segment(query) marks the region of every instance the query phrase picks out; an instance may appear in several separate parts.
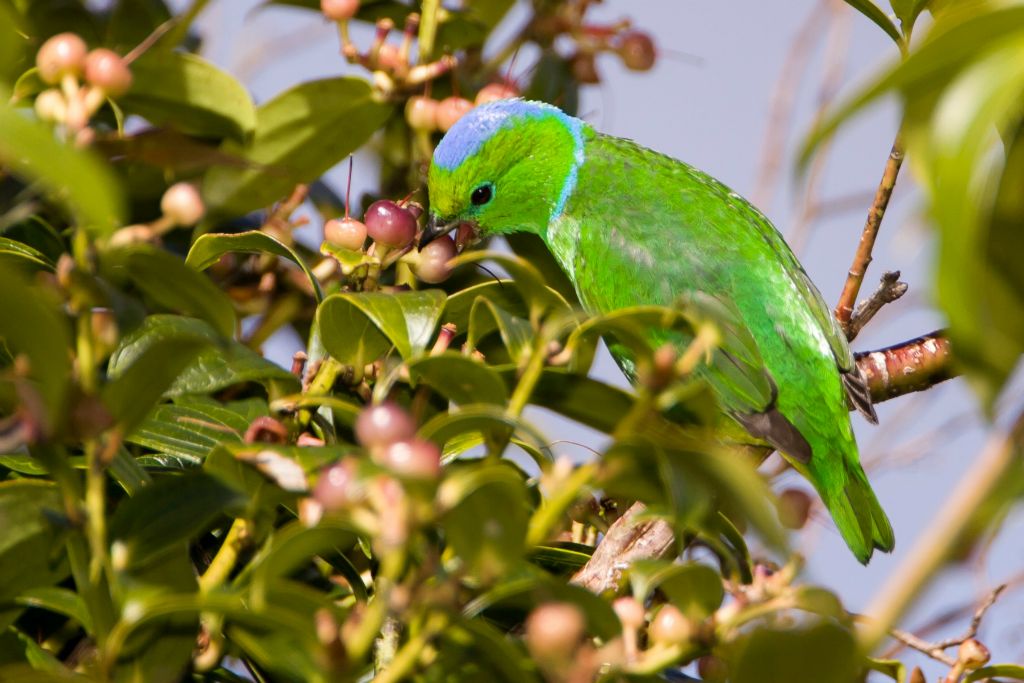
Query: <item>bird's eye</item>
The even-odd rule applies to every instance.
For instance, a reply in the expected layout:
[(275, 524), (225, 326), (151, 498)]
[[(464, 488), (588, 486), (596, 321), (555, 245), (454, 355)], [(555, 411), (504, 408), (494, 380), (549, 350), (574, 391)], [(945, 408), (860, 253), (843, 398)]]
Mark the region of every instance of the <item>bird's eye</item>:
[(471, 195), (471, 201), (474, 206), (482, 206), (490, 202), (493, 196), (493, 185), (490, 183), (486, 183), (475, 188)]

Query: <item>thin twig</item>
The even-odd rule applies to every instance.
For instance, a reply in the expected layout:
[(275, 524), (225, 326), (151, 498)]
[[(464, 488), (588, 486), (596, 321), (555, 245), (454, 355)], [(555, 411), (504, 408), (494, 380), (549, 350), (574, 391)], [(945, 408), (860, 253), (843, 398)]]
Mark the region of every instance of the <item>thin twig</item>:
[(954, 666), (956, 663), (956, 658), (946, 654), (943, 650), (936, 645), (920, 638), (909, 632), (898, 629), (890, 629), (889, 634), (896, 640), (904, 645), (920, 652), (948, 666)]
[(879, 312), (884, 305), (891, 303), (902, 297), (907, 291), (908, 287), (907, 283), (899, 281), (900, 271), (888, 271), (883, 274), (878, 287), (871, 296), (857, 304), (856, 308), (853, 313), (846, 331), (848, 341), (852, 341), (869, 321)]
[(903, 146), (901, 135), (897, 133), (872, 205), (869, 210), (857, 250), (835, 310), (835, 316), (844, 330), (848, 329), (856, 300), (865, 275), (872, 258), (872, 251), (904, 157)]

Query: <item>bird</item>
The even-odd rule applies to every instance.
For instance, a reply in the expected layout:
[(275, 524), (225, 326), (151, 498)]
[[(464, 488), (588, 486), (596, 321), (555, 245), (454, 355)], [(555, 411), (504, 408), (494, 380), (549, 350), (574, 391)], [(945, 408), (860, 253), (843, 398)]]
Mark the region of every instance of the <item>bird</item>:
[[(711, 300), (730, 313), (735, 332), (701, 371), (728, 417), (750, 435), (776, 449), (816, 489), (855, 558), (865, 565), (876, 550), (892, 552), (895, 535), (860, 463), (847, 400), (877, 423), (869, 392), (841, 327), (781, 234), (759, 210), (717, 179), (687, 164), (623, 138), (611, 136), (549, 104), (521, 99), (505, 99), (478, 106), (459, 119), (436, 146), (427, 173), (429, 211), (418, 248), (452, 231), (477, 238), (526, 232), (538, 235), (571, 282), (585, 311), (598, 315), (638, 305), (672, 306), (681, 300)], [(613, 357), (627, 375), (636, 378), (632, 358), (626, 350), (610, 344)], [(652, 344), (683, 341), (666, 330), (650, 330)], [(756, 362), (760, 375), (749, 370)]]

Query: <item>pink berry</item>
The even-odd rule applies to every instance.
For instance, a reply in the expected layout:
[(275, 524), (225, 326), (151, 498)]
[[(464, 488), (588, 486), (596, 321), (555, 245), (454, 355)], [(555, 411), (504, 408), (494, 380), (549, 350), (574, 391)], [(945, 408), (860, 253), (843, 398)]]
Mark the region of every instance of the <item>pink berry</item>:
[(437, 479), (441, 473), (441, 449), (432, 442), (420, 439), (411, 439), (392, 443), (382, 452), (381, 463), (399, 475), (412, 478), (425, 479)]
[(428, 97), (422, 96), (414, 96), (409, 98), (406, 105), (405, 112), (406, 120), (412, 129), (431, 132), (437, 129), (437, 121), (438, 101)]
[(397, 442), (412, 439), (416, 431), (416, 426), (414, 420), (403, 408), (392, 402), (386, 402), (368, 407), (361, 412), (355, 423), (355, 434), (359, 443), (368, 448), (386, 447)]
[(512, 83), (490, 83), (482, 88), (477, 94), (475, 101), (476, 106), (499, 100), (515, 98), (520, 96), (519, 90)]
[(439, 101), (437, 112), (437, 128), (446, 133), (460, 119), (474, 107), (473, 103), (466, 99), (459, 97), (451, 96)]
[(348, 20), (355, 16), (359, 10), (360, 4), (359, 0), (321, 0), (321, 11), (327, 18), (336, 21)]
[(575, 605), (568, 603), (547, 603), (539, 606), (530, 613), (525, 624), (525, 638), (528, 649), (535, 658), (546, 662), (567, 660), (573, 656), (584, 634), (586, 625), (582, 612)]
[(379, 200), (371, 205), (366, 212), (364, 220), (369, 236), (375, 241), (385, 246), (400, 248), (410, 244), (415, 237), (417, 229), (416, 220), (409, 211), (390, 200)]
[(689, 641), (694, 636), (694, 628), (692, 622), (677, 608), (670, 604), (666, 604), (658, 612), (651, 624), (649, 631), (651, 639), (656, 642), (668, 645), (681, 645)]
[(164, 215), (168, 218), (177, 226), (188, 226), (196, 224), (204, 216), (205, 208), (199, 192), (194, 185), (184, 182), (179, 182), (167, 189), (161, 199), (161, 209)]
[(80, 75), (85, 65), (87, 49), (85, 42), (77, 35), (73, 33), (61, 33), (50, 38), (41, 46), (36, 57), (36, 64), (40, 78), (45, 82), (51, 84), (58, 83), (65, 74)]
[(367, 228), (362, 222), (350, 217), (338, 219), (330, 219), (324, 223), (324, 238), (330, 244), (350, 250), (357, 251), (362, 249), (367, 236)]
[(407, 60), (402, 57), (400, 48), (392, 43), (384, 43), (380, 48), (377, 57), (377, 62), (379, 66), (389, 70), (396, 71), (408, 66)]
[(313, 492), (313, 498), (327, 511), (333, 511), (343, 509), (359, 499), (359, 486), (357, 478), (357, 462), (349, 457), (321, 471)]
[(638, 31), (630, 31), (623, 35), (618, 50), (619, 55), (627, 68), (636, 71), (646, 71), (652, 68), (656, 60), (656, 50), (652, 38), (646, 33)]
[(645, 622), (645, 610), (642, 604), (637, 600), (630, 596), (625, 596), (617, 599), (613, 602), (613, 608), (620, 621), (625, 628), (632, 629), (636, 629), (642, 627)]
[(103, 48), (98, 48), (91, 51), (86, 58), (85, 67), (85, 77), (88, 83), (100, 89), (110, 96), (116, 98), (128, 91), (132, 83), (132, 76), (127, 64), (121, 56), (111, 50)]
[(419, 260), (413, 267), (413, 271), (420, 280), (432, 284), (443, 282), (450, 276), (452, 269), (449, 263), (457, 254), (455, 242), (450, 236), (445, 235), (427, 244), (419, 253)]

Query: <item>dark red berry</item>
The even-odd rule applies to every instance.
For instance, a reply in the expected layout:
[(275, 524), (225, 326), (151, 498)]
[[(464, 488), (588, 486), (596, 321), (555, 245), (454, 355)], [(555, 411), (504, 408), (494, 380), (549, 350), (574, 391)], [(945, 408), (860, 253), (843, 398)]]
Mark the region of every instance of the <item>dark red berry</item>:
[(410, 244), (414, 238), (417, 230), (416, 220), (409, 211), (390, 200), (379, 200), (371, 205), (364, 216), (364, 220), (369, 236), (375, 241), (385, 246), (399, 248)]
[(386, 447), (394, 443), (407, 440), (414, 437), (416, 429), (415, 423), (411, 416), (402, 408), (393, 402), (386, 402), (368, 407), (361, 412), (355, 423), (355, 435), (360, 444), (368, 448)]
[(646, 33), (638, 31), (629, 31), (622, 36), (618, 52), (626, 67), (635, 71), (646, 71), (652, 68), (656, 60), (656, 50), (652, 38)]

